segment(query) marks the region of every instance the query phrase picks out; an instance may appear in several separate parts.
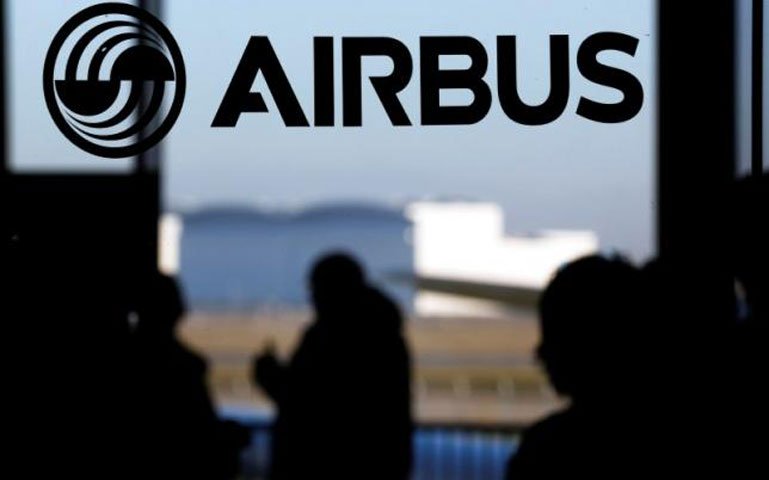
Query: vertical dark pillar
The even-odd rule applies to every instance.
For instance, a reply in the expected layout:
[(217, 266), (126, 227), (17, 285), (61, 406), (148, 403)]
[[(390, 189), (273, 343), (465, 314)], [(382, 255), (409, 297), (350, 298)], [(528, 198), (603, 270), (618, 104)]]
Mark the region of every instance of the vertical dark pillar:
[(6, 254), (10, 252), (12, 229), (9, 224), (8, 213), (11, 201), (8, 195), (10, 161), (8, 157), (7, 122), (6, 102), (7, 92), (6, 74), (7, 48), (5, 17), (6, 0), (0, 0), (0, 262), (4, 262)]
[[(160, 168), (160, 161), (162, 157), (162, 142), (138, 156), (136, 168), (137, 172), (150, 174), (159, 172)], [(163, 14), (162, 7), (162, 2), (159, 0), (139, 0), (138, 6), (160, 19), (162, 21)], [(145, 92), (142, 98), (146, 100), (149, 96), (149, 92)]]
[(4, 0), (0, 0), (0, 176), (6, 175), (9, 167), (7, 140), (7, 134), (6, 121), (7, 117), (6, 110), (6, 99), (7, 95), (6, 88), (6, 72), (7, 50), (7, 44), (5, 22), (5, 11), (6, 5)]
[(5, 0), (0, 0), (0, 262), (2, 262), (6, 253), (10, 252), (9, 248), (12, 244), (13, 230), (10, 225), (9, 212), (12, 203), (8, 192), (10, 185), (10, 165), (7, 128), (7, 68), (8, 45), (6, 30), (6, 11), (7, 6)]
[[(695, 270), (703, 268), (701, 279), (710, 288), (726, 288), (726, 256), (728, 252), (728, 192), (734, 176), (735, 136), (735, 5), (733, 0), (699, 3), (659, 0), (658, 5), (659, 62), (658, 199), (658, 244), (660, 256)], [(726, 308), (721, 302), (723, 291), (719, 290), (715, 296), (701, 296), (702, 309), (708, 310), (708, 305), (719, 309)]]
[(763, 56), (764, 30), (764, 0), (753, 0), (752, 17), (752, 84), (751, 135), (752, 142), (751, 150), (752, 154), (751, 167), (752, 175), (761, 175), (764, 169), (763, 160), (763, 108), (764, 102), (763, 95), (764, 79)]
[[(158, 224), (162, 209), (161, 205), (162, 197), (162, 142), (137, 157), (135, 174), (142, 201), (142, 213), (141, 217), (144, 233), (144, 242), (142, 246), (143, 270), (149, 273), (156, 271), (158, 263), (159, 235)], [(162, 20), (162, 0), (140, 0), (138, 6)]]
[(723, 471), (729, 457), (723, 445), (714, 446), (708, 438), (735, 438), (720, 412), (733, 412), (740, 407), (731, 406), (723, 392), (712, 388), (715, 380), (726, 381), (733, 372), (727, 363), (731, 344), (725, 333), (734, 318), (734, 282), (730, 267), (732, 231), (730, 227), (730, 191), (735, 173), (735, 0), (721, 0), (710, 2), (690, 2), (658, 0), (658, 74), (659, 86), (658, 131), (658, 247), (664, 268), (658, 282), (664, 289), (668, 302), (648, 321), (659, 331), (654, 335), (657, 379), (653, 376), (654, 392), (664, 392), (664, 400), (648, 410), (670, 431), (652, 438), (659, 463), (669, 471), (685, 476), (705, 476), (708, 471)]

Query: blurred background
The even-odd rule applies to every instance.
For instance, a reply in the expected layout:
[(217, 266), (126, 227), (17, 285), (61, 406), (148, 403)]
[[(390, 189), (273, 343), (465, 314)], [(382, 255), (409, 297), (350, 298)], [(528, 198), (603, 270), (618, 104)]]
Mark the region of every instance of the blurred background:
[[(86, 156), (62, 136), (50, 119), (39, 87), (44, 58), (52, 37), (66, 19), (95, 1), (36, 2), (6, 1), (9, 110), (9, 170), (18, 174), (57, 173), (131, 175), (138, 161), (160, 175), (158, 248), (161, 271), (180, 276), (191, 310), (182, 332), (186, 341), (210, 360), (210, 385), (221, 413), (249, 423), (262, 432), (273, 414), (271, 403), (249, 383), (248, 371), (253, 351), (272, 341), (287, 358), (310, 317), (306, 275), (313, 260), (324, 251), (344, 249), (360, 257), (373, 279), (397, 300), (407, 318), (406, 333), (414, 361), (414, 413), (420, 428), (417, 437), (417, 472), (434, 472), (437, 478), (499, 478), (519, 429), (560, 406), (533, 354), (538, 340), (535, 305), (540, 292), (561, 264), (591, 252), (619, 252), (640, 263), (656, 254), (657, 66), (656, 1), (593, 0), (442, 1), (440, 8), (427, 1), (356, 2), (341, 0), (284, 4), (252, 0), (142, 2), (160, 16), (177, 39), (185, 59), (188, 82), (184, 111), (166, 141), (146, 158), (115, 160)], [(549, 35), (569, 34), (571, 83), (568, 107), (558, 121), (532, 128), (508, 120), (495, 97), (488, 117), (474, 126), (393, 128), (372, 89), (363, 83), (363, 128), (286, 128), (269, 94), (265, 95), (270, 114), (244, 114), (234, 129), (211, 129), (211, 122), (250, 35), (268, 35), (307, 114), (312, 106), (312, 37), (331, 34), (339, 52), (342, 36), (392, 36), (407, 44), (417, 64), (419, 36), (470, 35), (482, 41), (491, 59), (486, 79), (496, 89), (496, 35), (517, 35), (520, 95), (530, 104), (542, 103), (549, 91)], [(600, 59), (630, 72), (644, 85), (644, 108), (632, 120), (619, 124), (598, 124), (574, 114), (580, 95), (606, 102), (619, 101), (619, 92), (584, 80), (576, 68), (576, 50), (586, 37), (600, 31), (618, 31), (640, 39), (634, 58), (614, 52)], [(398, 96), (413, 122), (419, 119), (419, 72), (416, 68), (410, 85)], [(749, 81), (749, 41), (738, 37), (738, 83)], [(387, 59), (364, 59), (363, 75), (387, 74), (393, 66)], [(738, 123), (750, 118), (748, 86), (737, 95)], [(266, 435), (257, 436), (250, 460), (256, 472), (264, 458)], [(459, 105), (470, 100), (465, 91), (442, 93), (442, 102)], [(749, 171), (750, 149), (738, 151), (738, 170)], [(741, 21), (749, 21), (750, 1), (738, 2)], [(336, 84), (336, 111), (341, 112), (341, 84)], [(252, 91), (269, 91), (260, 75)], [(447, 58), (445, 63), (462, 67), (464, 58)], [(452, 467), (455, 477), (435, 473)]]

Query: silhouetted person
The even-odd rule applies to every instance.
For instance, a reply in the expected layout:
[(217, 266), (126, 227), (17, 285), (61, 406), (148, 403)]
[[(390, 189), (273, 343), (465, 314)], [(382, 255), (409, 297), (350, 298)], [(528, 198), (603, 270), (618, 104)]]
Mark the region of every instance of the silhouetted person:
[[(124, 400), (127, 395), (125, 362), (128, 340), (128, 328), (121, 328), (120, 320), (126, 320), (120, 304), (105, 300), (110, 293), (107, 285), (84, 288), (85, 283), (92, 280), (60, 263), (47, 263), (48, 258), (38, 259), (20, 252), (11, 264), (2, 264), (3, 292), (9, 294), (0, 304), (0, 316), (5, 327), (5, 352), (18, 351), (4, 360), (8, 370), (4, 376), (3, 427), (6, 446), (5, 477), (18, 476), (49, 478), (75, 472), (82, 479), (101, 478), (106, 471), (125, 459), (124, 418), (115, 413), (125, 411), (129, 406)], [(113, 479), (129, 478), (117, 471)], [(71, 338), (84, 339), (77, 344)]]
[(220, 421), (215, 412), (206, 383), (207, 364), (204, 359), (181, 343), (174, 333), (186, 310), (177, 283), (170, 277), (159, 275), (150, 281), (137, 309), (139, 319), (134, 333), (135, 393), (137, 416), (135, 426), (137, 458), (138, 478), (169, 478), (211, 480), (233, 479), (239, 471), (239, 452), (248, 442), (247, 432), (235, 424)]
[(735, 185), (733, 211), (733, 257), (735, 275), (743, 292), (741, 315), (736, 324), (732, 353), (730, 357), (734, 359), (733, 370), (728, 377), (734, 380), (729, 390), (733, 399), (728, 408), (733, 413), (727, 417), (734, 427), (726, 436), (730, 438), (727, 444), (731, 446), (734, 469), (738, 474), (755, 478), (767, 475), (766, 448), (765, 436), (769, 425), (769, 396), (767, 392), (767, 366), (769, 362), (769, 261), (769, 186), (769, 175), (742, 179)]
[(306, 331), (291, 360), (282, 365), (269, 350), (255, 361), (255, 380), (277, 405), (277, 418), (273, 428), (271, 474), (272, 480), (337, 479), (370, 479), (395, 480), (408, 478), (411, 466), (410, 368), (408, 351), (401, 333), (402, 316), (395, 304), (379, 291), (367, 284), (363, 270), (353, 258), (344, 254), (331, 254), (319, 260), (312, 269), (310, 283), (316, 319)]
[(540, 301), (541, 341), (537, 353), (546, 370), (552, 385), (558, 393), (568, 398), (569, 406), (526, 430), (518, 450), (509, 463), (507, 479), (626, 478), (639, 468), (645, 455), (639, 448), (638, 436), (644, 432), (637, 422), (635, 405), (637, 390), (653, 388), (649, 385), (637, 385), (639, 345), (635, 336), (639, 328), (638, 313), (641, 307), (639, 295), (639, 272), (623, 260), (592, 256), (574, 261), (560, 270), (545, 290)]

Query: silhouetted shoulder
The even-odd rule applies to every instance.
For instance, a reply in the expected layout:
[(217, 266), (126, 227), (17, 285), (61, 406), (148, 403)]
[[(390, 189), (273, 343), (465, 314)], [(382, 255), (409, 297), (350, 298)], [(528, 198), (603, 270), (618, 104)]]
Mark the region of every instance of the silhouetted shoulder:
[(509, 461), (506, 478), (509, 480), (535, 478), (552, 478), (548, 476), (559, 471), (568, 471), (570, 463), (569, 458), (575, 446), (572, 442), (572, 433), (577, 422), (569, 411), (564, 411), (553, 415), (529, 427), (524, 433), (516, 453)]
[(388, 296), (383, 292), (375, 288), (368, 288), (366, 296), (367, 301), (366, 308), (374, 318), (376, 326), (391, 330), (400, 331), (403, 325), (403, 320), (401, 311), (397, 304)]

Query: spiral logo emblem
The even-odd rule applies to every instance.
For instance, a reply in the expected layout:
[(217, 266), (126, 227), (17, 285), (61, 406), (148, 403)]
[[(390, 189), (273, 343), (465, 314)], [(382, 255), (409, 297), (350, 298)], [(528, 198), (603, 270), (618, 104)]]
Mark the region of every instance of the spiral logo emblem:
[(138, 155), (160, 142), (169, 132), (179, 115), (185, 95), (186, 79), (183, 57), (173, 36), (157, 18), (137, 7), (116, 3), (106, 3), (90, 7), (73, 16), (56, 34), (48, 51), (43, 72), (44, 91), (47, 107), (56, 125), (69, 140), (83, 150), (101, 157), (120, 158)]

